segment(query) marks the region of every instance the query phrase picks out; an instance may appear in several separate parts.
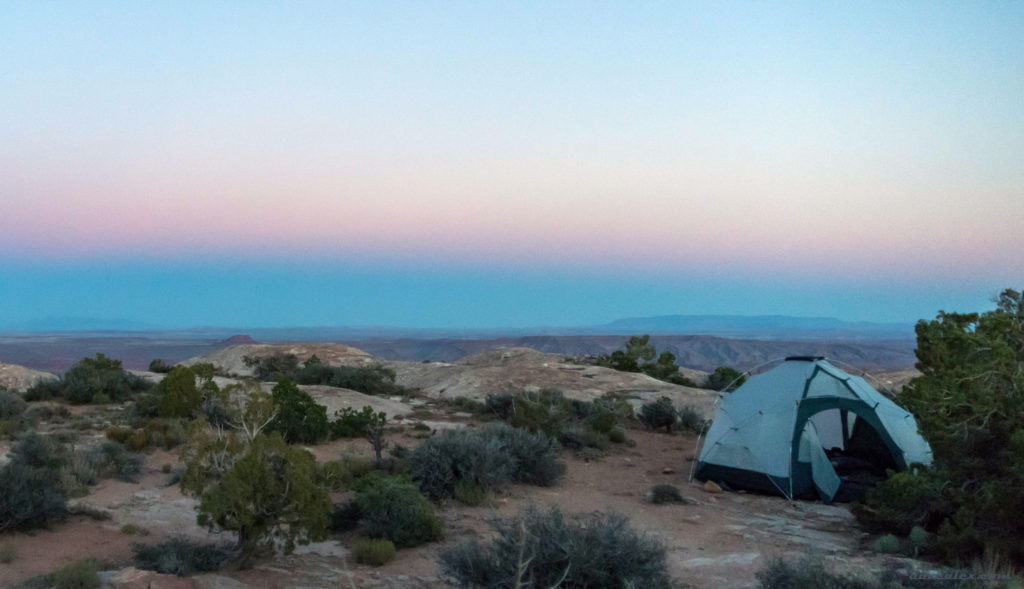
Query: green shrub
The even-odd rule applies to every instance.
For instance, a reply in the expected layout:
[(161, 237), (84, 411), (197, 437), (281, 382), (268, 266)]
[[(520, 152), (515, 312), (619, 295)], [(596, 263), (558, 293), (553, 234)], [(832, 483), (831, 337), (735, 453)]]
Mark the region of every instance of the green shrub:
[(622, 429), (616, 428), (608, 433), (608, 438), (612, 443), (619, 444), (625, 443), (627, 439), (626, 433)]
[[(219, 446), (214, 435), (186, 458), (186, 470), (181, 486), (187, 493), (201, 494), (197, 523), (211, 530), (223, 530), (238, 533), (241, 566), (258, 556), (281, 549), (289, 555), (297, 544), (306, 544), (326, 537), (331, 504), (327, 495), (316, 483), (316, 461), (311, 453), (301, 448), (287, 444), (279, 433), (256, 435), (229, 469), (219, 472), (217, 466), (205, 462), (206, 451), (216, 452)], [(232, 443), (225, 451), (231, 453), (242, 450)]]
[(533, 433), (542, 433), (551, 437), (557, 437), (563, 430), (574, 414), (572, 403), (558, 389), (544, 389), (537, 393), (525, 392), (517, 394), (514, 398), (512, 413), (507, 422), (514, 427), (525, 429)]
[(93, 562), (88, 561), (84, 561), (66, 566), (56, 571), (49, 576), (50, 583), (54, 589), (94, 589), (101, 586), (101, 581), (98, 574), (96, 566)]
[(175, 366), (169, 370), (164, 379), (156, 385), (154, 392), (158, 399), (157, 413), (160, 417), (171, 418), (188, 418), (198, 414), (203, 400), (202, 395), (196, 383), (196, 374), (188, 366)]
[(588, 419), (587, 425), (589, 430), (607, 435), (615, 428), (616, 422), (615, 414), (604, 412), (600, 413), (596, 413)]
[(157, 358), (151, 361), (148, 367), (148, 371), (156, 373), (161, 373), (165, 374), (170, 372), (173, 366), (168, 364), (162, 359)]
[(67, 494), (63, 481), (62, 470), (65, 464), (64, 449), (55, 442), (34, 432), (29, 432), (21, 436), (10, 452), (10, 461), (0, 469), (0, 533), (12, 529), (27, 529), (46, 526), (53, 522), (63, 520), (67, 514)]
[(360, 512), (359, 526), (361, 533), (372, 538), (385, 538), (402, 548), (415, 546), (439, 539), (442, 534), (442, 521), (436, 516), (433, 505), (407, 476), (390, 476), (379, 473), (371, 473), (356, 483), (355, 488), (356, 492), (354, 501)]
[(507, 420), (512, 416), (514, 409), (514, 399), (512, 395), (505, 393), (499, 394), (488, 394), (485, 400), (485, 408), (502, 420)]
[(376, 539), (372, 538), (365, 538), (357, 541), (352, 548), (352, 553), (357, 563), (378, 566), (384, 565), (394, 559), (396, 551), (395, 544), (389, 540), (381, 538)]
[(927, 549), (930, 539), (930, 534), (923, 528), (919, 526), (914, 526), (911, 531), (908, 537), (910, 545), (914, 551), (914, 556), (916, 556)]
[(894, 554), (900, 552), (900, 543), (899, 538), (892, 534), (886, 534), (876, 539), (873, 546), (875, 551), (884, 554)]
[(292, 354), (280, 354), (259, 358), (244, 356), (243, 359), (245, 365), (254, 369), (255, 375), (259, 380), (276, 380), (275, 375), (291, 376), (297, 371), (299, 363), (296, 355)]
[(375, 470), (374, 460), (362, 457), (347, 454), (342, 456), (340, 460), (345, 469), (349, 472), (353, 480), (358, 480)]
[(11, 419), (0, 419), (0, 437), (10, 439), (15, 439), (22, 429), (22, 424), (19, 420)]
[(513, 457), (496, 437), (479, 431), (459, 430), (449, 430), (427, 440), (413, 451), (409, 459), (412, 476), (426, 495), (435, 500), (454, 496), (455, 484), (461, 480), (487, 488), (496, 488), (510, 482), (515, 465)]
[(702, 417), (694, 407), (688, 405), (679, 409), (677, 413), (677, 423), (682, 430), (694, 433), (699, 433), (703, 430), (705, 423)]
[(611, 355), (602, 355), (597, 358), (597, 365), (625, 372), (642, 372), (652, 377), (663, 381), (685, 386), (695, 386), (692, 381), (680, 374), (675, 355), (667, 351), (658, 355), (656, 348), (650, 344), (650, 335), (632, 336), (626, 343), (623, 350), (614, 351)]
[(668, 484), (658, 484), (653, 487), (649, 494), (651, 502), (655, 504), (676, 503), (681, 503), (685, 502), (678, 487)]
[(676, 357), (670, 352), (667, 351), (660, 354), (655, 362), (647, 362), (640, 367), (642, 372), (654, 378), (667, 382), (671, 382), (675, 384), (686, 385), (693, 383), (679, 373), (679, 367), (676, 362)]
[(288, 443), (314, 444), (327, 437), (328, 431), (328, 421), (325, 408), (315, 402), (309, 394), (299, 389), (297, 385), (289, 379), (283, 379), (274, 387), (272, 392), (274, 403), (277, 407), (277, 415), (268, 427), (268, 431), (278, 431)]
[(905, 471), (896, 473), (890, 473), (889, 478), (868, 490), (864, 504), (854, 503), (851, 507), (851, 511), (868, 530), (877, 533), (890, 531), (901, 536), (906, 535), (916, 526), (934, 529), (942, 519), (942, 514), (950, 509), (948, 502), (943, 496), (943, 490), (947, 483), (941, 480), (931, 471), (922, 467), (913, 467)]
[(746, 377), (738, 371), (728, 366), (719, 366), (708, 377), (704, 384), (704, 388), (716, 391), (731, 391), (736, 389), (746, 381)]
[(603, 433), (590, 429), (584, 431), (582, 440), (584, 448), (595, 448), (605, 453), (610, 447), (610, 441), (607, 433)]
[(26, 401), (18, 394), (0, 387), (0, 419), (21, 419), (24, 415), (26, 408)]
[(394, 444), (389, 450), (389, 454), (392, 458), (399, 459), (407, 459), (411, 454), (411, 450), (407, 447), (403, 445), (399, 444)]
[(149, 437), (144, 429), (139, 429), (133, 431), (124, 444), (129, 449), (135, 452), (139, 452), (146, 449), (149, 444)]
[(490, 503), (490, 493), (488, 489), (483, 486), (464, 479), (461, 479), (455, 483), (453, 496), (458, 501), (469, 506), (480, 506)]
[(374, 415), (373, 407), (365, 406), (358, 411), (348, 407), (335, 411), (335, 420), (331, 421), (329, 425), (329, 431), (331, 439), (344, 438), (352, 438), (365, 436), (368, 425), (373, 421)]
[(120, 361), (105, 357), (103, 354), (97, 354), (95, 358), (84, 358), (77, 364), (67, 371), (53, 394), (75, 404), (91, 403), (97, 395), (103, 395), (114, 402), (121, 402), (130, 399), (135, 394), (147, 390), (152, 387), (151, 383), (124, 370)]
[(631, 405), (623, 398), (613, 393), (609, 393), (589, 403), (574, 401), (576, 408), (577, 416), (585, 419), (588, 428), (606, 435), (610, 433), (618, 425), (632, 418), (634, 413)]
[(138, 452), (150, 448), (162, 448), (166, 450), (171, 450), (187, 441), (188, 436), (182, 419), (170, 418), (155, 418), (147, 420), (143, 423), (137, 423), (142, 426), (135, 429), (119, 427), (107, 428), (106, 435), (108, 439), (122, 444), (131, 451)]
[(343, 491), (351, 484), (353, 477), (341, 461), (331, 461), (317, 464), (316, 477), (316, 484), (327, 491)]
[(487, 413), (486, 405), (476, 400), (464, 396), (460, 396), (449, 400), (448, 403), (452, 406), (465, 412), (477, 415), (483, 415)]
[(454, 496), (456, 482), (462, 481), (488, 489), (496, 489), (512, 481), (549, 487), (564, 473), (565, 467), (558, 459), (559, 449), (555, 441), (543, 435), (537, 435), (503, 424), (495, 424), (483, 430), (475, 431), (471, 430), (447, 431), (431, 438), (413, 451), (409, 459), (412, 476), (429, 497), (439, 499)]
[(585, 447), (586, 443), (586, 429), (580, 425), (574, 423), (567, 426), (558, 436), (558, 441), (562, 447), (572, 449), (579, 449)]
[(350, 500), (339, 504), (335, 504), (330, 517), (329, 528), (332, 532), (345, 532), (355, 530), (358, 526), (362, 513), (355, 501)]
[(88, 452), (76, 452), (71, 455), (62, 472), (63, 485), (70, 497), (81, 497), (89, 494), (89, 487), (99, 482), (100, 477), (94, 465), (87, 456)]
[(294, 377), (299, 384), (318, 384), (353, 390), (368, 394), (382, 396), (398, 395), (408, 392), (405, 388), (395, 384), (395, 374), (393, 370), (380, 365), (356, 367), (348, 366), (328, 366), (320, 364), (305, 367), (295, 372)]
[(298, 359), (293, 353), (256, 358), (248, 357), (244, 358), (246, 365), (254, 368), (257, 379), (278, 381), (289, 379), (303, 385), (325, 385), (353, 390), (374, 395), (395, 395), (407, 392), (405, 388), (395, 384), (395, 371), (381, 365), (355, 367), (351, 366), (329, 366), (316, 359), (310, 358), (300, 368)]
[(658, 401), (646, 403), (642, 405), (638, 418), (641, 423), (649, 429), (656, 429), (664, 427), (667, 433), (671, 433), (672, 429), (676, 422), (677, 418), (677, 413), (671, 401), (668, 397), (661, 397)]
[(233, 550), (230, 544), (215, 544), (201, 543), (182, 537), (168, 539), (157, 544), (135, 544), (132, 548), (134, 555), (134, 564), (139, 569), (155, 571), (164, 574), (173, 574), (179, 576), (187, 576), (196, 573), (217, 571), (233, 557)]
[(99, 478), (111, 478), (115, 477), (125, 482), (137, 482), (137, 477), (141, 473), (145, 460), (143, 455), (131, 452), (123, 445), (109, 440), (91, 449), (86, 455), (86, 460)]
[[(1013, 562), (1024, 562), (1024, 494), (1006, 491), (1024, 486), (1024, 410), (1024, 294), (1008, 288), (999, 295), (994, 310), (983, 313), (940, 313), (934, 321), (919, 321), (916, 327), (917, 341), (916, 353), (921, 374), (900, 392), (900, 401), (914, 414), (920, 432), (929, 443), (934, 457), (930, 468), (921, 469), (913, 481), (905, 478), (891, 485), (888, 481), (877, 487), (879, 493), (869, 493), (857, 517), (870, 527), (880, 527), (902, 536), (916, 524), (935, 535), (929, 552), (948, 563), (965, 562), (991, 553)], [(929, 497), (933, 500), (925, 505), (910, 502), (907, 496), (897, 496), (893, 502), (881, 490), (913, 484), (912, 494)], [(886, 513), (896, 516), (893, 526), (886, 526), (881, 517)]]
[(62, 396), (64, 384), (60, 379), (47, 379), (38, 382), (27, 390), (24, 397), (26, 401), (30, 402), (39, 401), (48, 401)]
[(529, 586), (578, 588), (587, 587), (670, 587), (673, 583), (667, 572), (664, 547), (656, 540), (631, 528), (625, 518), (619, 515), (595, 515), (580, 519), (566, 517), (557, 507), (544, 512), (535, 507), (527, 507), (516, 517), (491, 523), (498, 535), (487, 546), (471, 540), (442, 552), (440, 558), (443, 572), (464, 587), (514, 588), (518, 576), (526, 580)]
[(126, 524), (121, 527), (121, 533), (125, 535), (133, 535), (146, 536), (150, 535), (149, 530), (143, 527), (132, 524)]

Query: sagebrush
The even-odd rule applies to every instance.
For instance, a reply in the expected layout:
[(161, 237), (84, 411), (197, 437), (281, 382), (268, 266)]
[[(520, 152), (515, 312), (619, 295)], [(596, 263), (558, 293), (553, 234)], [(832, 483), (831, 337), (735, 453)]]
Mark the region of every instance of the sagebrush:
[(592, 588), (597, 587), (669, 587), (675, 585), (667, 571), (664, 547), (657, 540), (632, 528), (624, 516), (618, 515), (591, 515), (577, 518), (568, 516), (557, 508), (544, 511), (530, 505), (514, 518), (498, 520), (492, 523), (497, 535), (490, 543), (484, 544), (474, 540), (460, 544), (443, 552), (440, 557), (443, 572), (461, 586), (498, 588), (535, 587)]

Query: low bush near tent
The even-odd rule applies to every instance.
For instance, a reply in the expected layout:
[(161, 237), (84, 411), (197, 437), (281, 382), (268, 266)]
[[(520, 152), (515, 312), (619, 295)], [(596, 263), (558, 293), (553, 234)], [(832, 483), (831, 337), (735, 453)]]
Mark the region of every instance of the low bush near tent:
[(564, 473), (565, 465), (558, 461), (559, 447), (556, 441), (541, 434), (535, 434), (503, 424), (495, 424), (482, 431), (449, 431), (431, 438), (412, 452), (408, 460), (413, 478), (424, 492), (433, 499), (454, 497), (457, 483), (494, 490), (512, 481), (549, 487)]
[(654, 429), (665, 428), (666, 433), (671, 433), (673, 427), (676, 423), (678, 418), (676, 410), (671, 401), (668, 397), (661, 397), (659, 400), (643, 404), (637, 419), (648, 429)]
[(353, 506), (356, 510), (355, 516), (361, 533), (371, 538), (383, 538), (401, 548), (412, 547), (439, 539), (442, 534), (442, 523), (435, 513), (434, 507), (407, 476), (389, 476), (375, 471), (355, 484), (356, 493)]
[(443, 572), (464, 587), (514, 588), (519, 586), (580, 588), (585, 587), (670, 587), (674, 584), (667, 572), (664, 547), (656, 540), (631, 528), (625, 517), (618, 515), (594, 515), (582, 518), (568, 517), (556, 507), (544, 512), (536, 507), (527, 507), (518, 516), (491, 523), (498, 535), (487, 545), (473, 540), (443, 551), (440, 557)]

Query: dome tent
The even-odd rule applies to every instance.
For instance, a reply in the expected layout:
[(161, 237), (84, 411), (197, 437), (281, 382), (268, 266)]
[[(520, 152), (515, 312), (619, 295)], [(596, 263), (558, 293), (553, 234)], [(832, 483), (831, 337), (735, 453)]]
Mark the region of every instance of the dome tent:
[(857, 460), (877, 467), (901, 470), (914, 463), (931, 464), (931, 448), (920, 435), (914, 417), (873, 388), (862, 378), (848, 374), (821, 357), (791, 357), (769, 371), (756, 375), (721, 400), (706, 438), (696, 468), (695, 477), (700, 480), (712, 480), (729, 486), (780, 494), (790, 499), (819, 497), (828, 503), (835, 498), (844, 482), (836, 472), (836, 463), (826, 453), (827, 448), (836, 455), (849, 451)]

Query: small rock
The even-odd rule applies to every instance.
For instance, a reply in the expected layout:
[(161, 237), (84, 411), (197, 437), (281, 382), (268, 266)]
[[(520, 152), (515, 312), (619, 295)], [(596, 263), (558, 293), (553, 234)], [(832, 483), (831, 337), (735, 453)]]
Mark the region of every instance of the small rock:
[(703, 488), (705, 492), (712, 493), (722, 493), (723, 491), (721, 487), (713, 481), (709, 480), (704, 483)]
[(675, 470), (671, 468), (667, 467), (666, 467), (662, 469), (662, 474), (670, 475), (675, 473)]

